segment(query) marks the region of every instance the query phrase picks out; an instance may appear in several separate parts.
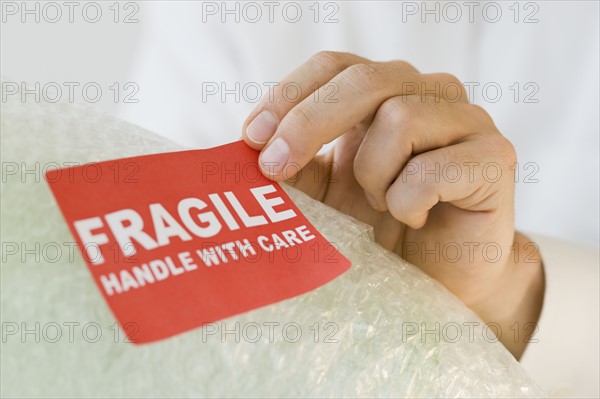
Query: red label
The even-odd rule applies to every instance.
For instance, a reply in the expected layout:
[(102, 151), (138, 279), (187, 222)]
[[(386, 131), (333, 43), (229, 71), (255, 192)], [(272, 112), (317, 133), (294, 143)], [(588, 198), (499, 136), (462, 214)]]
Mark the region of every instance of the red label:
[(258, 169), (258, 153), (241, 141), (207, 150), (194, 150), (128, 158), (48, 171), (46, 178), (97, 285), (112, 311), (131, 341), (138, 343), (156, 341), (234, 315), (283, 300), (313, 290), (340, 275), (350, 267), (350, 262), (312, 226), (278, 184), (265, 178)]

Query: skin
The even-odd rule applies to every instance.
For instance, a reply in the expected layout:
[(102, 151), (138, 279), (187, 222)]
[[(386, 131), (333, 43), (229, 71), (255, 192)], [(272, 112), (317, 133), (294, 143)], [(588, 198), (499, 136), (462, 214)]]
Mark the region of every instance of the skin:
[[(480, 107), (469, 102), (464, 88), (458, 79), (448, 74), (422, 74), (405, 61), (376, 62), (348, 53), (322, 52), (315, 55), (285, 78), (257, 106), (244, 123), (243, 138), (250, 147), (261, 151), (259, 163), (264, 174), (272, 180), (288, 182), (316, 199), (373, 226), (376, 241), (385, 248), (395, 252), (439, 281), (488, 323), (497, 323), (500, 329), (499, 339), (517, 359), (521, 356), (541, 311), (544, 289), (543, 267), (538, 253), (526, 237), (514, 231), (514, 167), (516, 156), (513, 146), (498, 130), (490, 116)], [(323, 145), (336, 139), (329, 151), (319, 152)], [(514, 323), (518, 323), (519, 334), (516, 339)]]

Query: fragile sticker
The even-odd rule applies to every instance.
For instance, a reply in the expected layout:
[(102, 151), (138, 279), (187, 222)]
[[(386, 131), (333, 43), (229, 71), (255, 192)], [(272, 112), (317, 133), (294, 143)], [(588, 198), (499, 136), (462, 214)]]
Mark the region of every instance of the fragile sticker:
[(214, 148), (141, 156), (47, 171), (46, 178), (94, 280), (113, 313), (131, 342), (146, 343), (166, 338), (206, 324), (302, 294), (317, 288), (348, 270), (351, 263), (324, 238), (299, 210), (279, 185), (263, 176), (258, 168), (258, 153), (240, 141)]

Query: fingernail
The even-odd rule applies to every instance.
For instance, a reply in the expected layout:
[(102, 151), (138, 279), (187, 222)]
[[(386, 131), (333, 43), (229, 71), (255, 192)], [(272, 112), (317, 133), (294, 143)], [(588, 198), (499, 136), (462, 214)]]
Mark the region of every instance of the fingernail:
[(260, 167), (271, 176), (279, 174), (284, 167), (289, 157), (289, 147), (285, 140), (279, 137), (278, 137), (263, 151), (260, 157)]
[(277, 120), (272, 112), (266, 110), (259, 113), (246, 128), (246, 133), (249, 139), (258, 144), (262, 144), (266, 143), (275, 132), (277, 127)]

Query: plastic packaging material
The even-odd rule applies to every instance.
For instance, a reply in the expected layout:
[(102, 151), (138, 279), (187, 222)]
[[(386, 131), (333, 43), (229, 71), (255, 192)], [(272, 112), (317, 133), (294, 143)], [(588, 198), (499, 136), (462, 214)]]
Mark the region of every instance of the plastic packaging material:
[(544, 395), (501, 344), (494, 341), (493, 332), (446, 290), (415, 267), (373, 243), (371, 228), (322, 204), (293, 189), (285, 188), (314, 225), (354, 263), (349, 272), (315, 291), (152, 344), (138, 346), (127, 343), (92, 280), (43, 178), (44, 168), (182, 149), (165, 139), (108, 116), (69, 104), (22, 103), (10, 100), (2, 106), (1, 145), (3, 165), (1, 200), (2, 266), (1, 270), (2, 334), (1, 395), (12, 397), (166, 397), (218, 396), (235, 397), (385, 397), (538, 397)]

